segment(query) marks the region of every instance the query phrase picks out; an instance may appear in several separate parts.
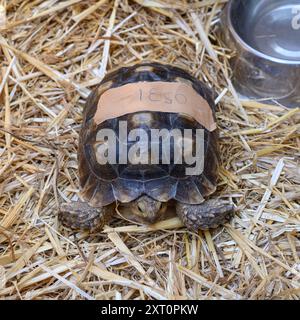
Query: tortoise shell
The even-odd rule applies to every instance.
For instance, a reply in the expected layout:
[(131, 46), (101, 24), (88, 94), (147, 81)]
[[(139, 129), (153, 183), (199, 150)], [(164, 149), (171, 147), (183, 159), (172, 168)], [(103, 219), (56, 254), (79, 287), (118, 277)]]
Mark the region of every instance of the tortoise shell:
[[(124, 67), (107, 75), (90, 95), (87, 100), (83, 115), (83, 122), (79, 137), (79, 148), (78, 152), (80, 185), (82, 189), (82, 198), (94, 207), (105, 206), (114, 202), (128, 203), (145, 194), (158, 201), (165, 202), (174, 199), (180, 202), (190, 204), (199, 204), (216, 189), (217, 172), (219, 159), (218, 134), (217, 130), (210, 132), (194, 119), (183, 114), (164, 112), (138, 112), (124, 115), (114, 119), (107, 120), (97, 125), (94, 119), (100, 97), (106, 90), (132, 83), (160, 81), (169, 82), (183, 82), (188, 84), (201, 96), (207, 101), (213, 112), (214, 117), (215, 107), (211, 91), (201, 82), (180, 68), (156, 63), (144, 63), (128, 67)], [(185, 168), (189, 165), (185, 163), (179, 164), (175, 163), (165, 164), (100, 164), (97, 158), (95, 145), (97, 145), (97, 133), (100, 129), (107, 128), (114, 130), (118, 136), (119, 121), (127, 121), (128, 130), (143, 128), (147, 133), (151, 129), (204, 129), (204, 168), (201, 175), (186, 175)], [(116, 153), (121, 151), (118, 147)]]

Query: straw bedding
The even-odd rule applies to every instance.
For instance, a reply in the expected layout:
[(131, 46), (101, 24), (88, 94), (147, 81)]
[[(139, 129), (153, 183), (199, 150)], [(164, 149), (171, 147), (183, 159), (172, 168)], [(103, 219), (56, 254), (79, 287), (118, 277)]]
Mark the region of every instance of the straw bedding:
[[(278, 104), (266, 105), (261, 101), (239, 101), (230, 81), (231, 72), (228, 61), (233, 54), (217, 40), (216, 25), (220, 11), (226, 1), (119, 0), (2, 0), (0, 10), (0, 94), (0, 299), (300, 299), (300, 226), (299, 109), (288, 109)], [(230, 223), (219, 229), (196, 234), (188, 231), (175, 217), (150, 227), (134, 224), (117, 216), (100, 234), (74, 233), (60, 227), (56, 217), (59, 203), (78, 198), (77, 145), (85, 98), (108, 71), (143, 60), (164, 62), (183, 67), (215, 90), (218, 107), (217, 117), (221, 136), (222, 165), (216, 194), (233, 201), (239, 211)]]

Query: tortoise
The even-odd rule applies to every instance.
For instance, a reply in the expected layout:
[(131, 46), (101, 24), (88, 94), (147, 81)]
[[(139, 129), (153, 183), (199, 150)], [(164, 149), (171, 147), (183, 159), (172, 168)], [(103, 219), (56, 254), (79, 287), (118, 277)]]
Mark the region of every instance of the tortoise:
[[(130, 84), (145, 83), (160, 81), (167, 83), (184, 83), (191, 87), (199, 95), (206, 100), (215, 120), (215, 106), (211, 90), (200, 81), (181, 68), (169, 65), (148, 62), (120, 68), (106, 75), (102, 81), (91, 93), (87, 99), (83, 114), (83, 122), (79, 136), (78, 160), (79, 164), (79, 176), (82, 200), (61, 204), (59, 212), (59, 219), (67, 228), (86, 230), (93, 232), (100, 230), (103, 226), (114, 213), (117, 204), (129, 207), (129, 218), (138, 223), (151, 224), (163, 218), (167, 205), (176, 206), (174, 212), (182, 221), (187, 228), (193, 231), (215, 228), (229, 221), (234, 211), (234, 205), (220, 198), (209, 198), (216, 190), (220, 157), (218, 129), (210, 131), (192, 117), (181, 113), (142, 110), (106, 120), (101, 123), (96, 123), (95, 116), (99, 99), (108, 89), (121, 87)], [(160, 163), (156, 164), (148, 163), (123, 164), (119, 163), (110, 164), (98, 162), (96, 145), (100, 144), (96, 137), (100, 129), (110, 129), (118, 133), (120, 121), (126, 121), (129, 129), (144, 129), (147, 133), (150, 129), (157, 128), (178, 129), (182, 132), (186, 129), (202, 129), (204, 133), (203, 170), (201, 174), (187, 176), (185, 168), (189, 166), (186, 162), (178, 163), (171, 157), (170, 164)], [(177, 143), (174, 138), (171, 148)], [(192, 138), (195, 145), (195, 134)], [(117, 153), (122, 151), (117, 147)]]

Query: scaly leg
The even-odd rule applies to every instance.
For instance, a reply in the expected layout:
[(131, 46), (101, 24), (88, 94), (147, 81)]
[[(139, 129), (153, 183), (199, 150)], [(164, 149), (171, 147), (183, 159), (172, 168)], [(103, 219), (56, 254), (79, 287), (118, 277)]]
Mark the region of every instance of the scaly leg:
[(198, 205), (185, 204), (177, 202), (176, 205), (176, 211), (177, 215), (181, 218), (184, 224), (191, 230), (195, 231), (202, 230), (206, 230), (217, 227), (229, 221), (233, 214), (234, 210), (234, 206), (225, 201), (217, 199), (211, 199), (213, 200), (208, 200)]
[(76, 230), (87, 230), (91, 232), (98, 231), (102, 229), (105, 223), (109, 218), (113, 211), (113, 206), (107, 206), (98, 208), (94, 208), (90, 206), (84, 202), (72, 202), (70, 203), (63, 203), (60, 207), (58, 218), (65, 227)]

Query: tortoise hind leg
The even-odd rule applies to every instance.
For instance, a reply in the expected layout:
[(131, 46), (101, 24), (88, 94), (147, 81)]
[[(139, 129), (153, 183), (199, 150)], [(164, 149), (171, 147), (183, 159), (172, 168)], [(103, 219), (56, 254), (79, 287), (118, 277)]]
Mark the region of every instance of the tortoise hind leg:
[(87, 230), (91, 232), (98, 231), (102, 229), (105, 223), (113, 211), (113, 206), (107, 206), (98, 208), (94, 208), (90, 206), (84, 202), (71, 202), (69, 203), (63, 203), (60, 207), (58, 218), (65, 227), (75, 230)]
[(195, 231), (202, 230), (206, 230), (220, 226), (229, 221), (233, 214), (234, 210), (234, 206), (225, 201), (217, 199), (213, 199), (205, 201), (201, 204), (194, 205), (190, 204), (176, 203), (176, 212), (186, 226), (191, 230)]

